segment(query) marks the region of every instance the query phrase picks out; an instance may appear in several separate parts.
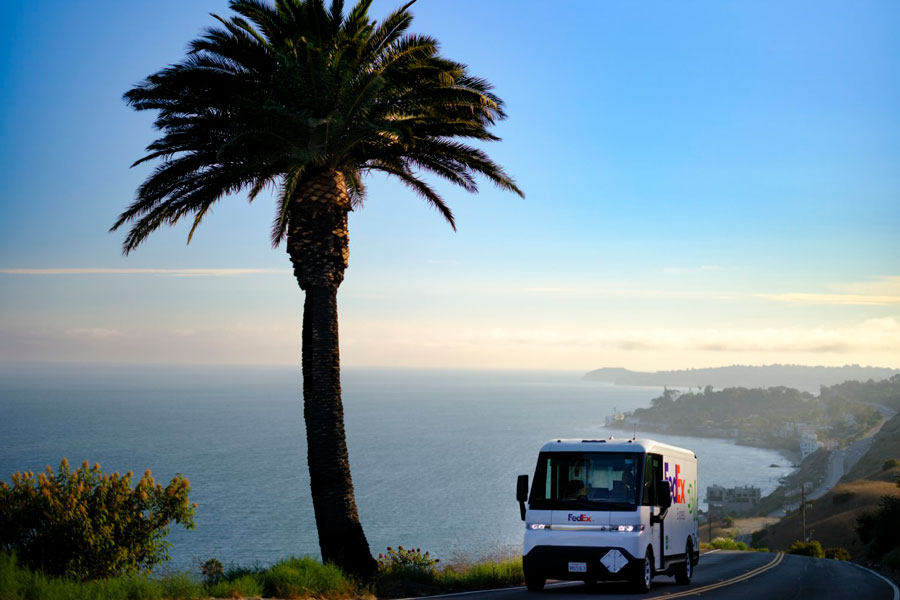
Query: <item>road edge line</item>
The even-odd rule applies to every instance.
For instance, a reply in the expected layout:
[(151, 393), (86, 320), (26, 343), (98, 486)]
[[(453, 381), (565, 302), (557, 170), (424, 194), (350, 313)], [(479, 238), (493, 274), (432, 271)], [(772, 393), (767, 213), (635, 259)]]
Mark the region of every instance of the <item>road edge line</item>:
[(771, 561), (757, 568), (734, 577), (730, 579), (692, 589), (688, 589), (681, 592), (670, 593), (659, 596), (650, 597), (644, 600), (657, 600), (678, 598), (695, 595), (699, 595), (705, 592), (729, 586), (746, 580), (779, 566), (783, 560), (784, 556), (784, 552), (778, 552)]
[[(473, 590), (426, 596), (421, 596), (402, 598), (395, 600), (427, 600), (437, 598), (443, 598), (461, 596), (483, 593), (492, 593), (515, 590), (524, 590), (527, 586), (521, 585), (507, 587)], [(545, 588), (552, 588), (573, 586), (581, 584), (581, 581), (562, 581), (555, 583), (547, 584)]]
[(873, 570), (854, 562), (850, 563), (880, 578), (891, 586), (893, 590), (893, 600), (900, 600), (900, 590), (896, 584), (892, 581), (879, 573)]

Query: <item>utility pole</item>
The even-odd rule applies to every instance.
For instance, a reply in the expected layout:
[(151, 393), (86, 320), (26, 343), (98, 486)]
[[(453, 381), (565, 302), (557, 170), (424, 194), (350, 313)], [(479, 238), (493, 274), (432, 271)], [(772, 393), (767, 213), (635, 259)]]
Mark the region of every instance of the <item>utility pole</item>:
[(712, 539), (712, 504), (710, 501), (708, 504), (708, 541), (711, 545)]
[(805, 482), (801, 482), (801, 501), (800, 510), (801, 514), (802, 534), (802, 541), (806, 542), (806, 518), (805, 511), (806, 507), (805, 494)]

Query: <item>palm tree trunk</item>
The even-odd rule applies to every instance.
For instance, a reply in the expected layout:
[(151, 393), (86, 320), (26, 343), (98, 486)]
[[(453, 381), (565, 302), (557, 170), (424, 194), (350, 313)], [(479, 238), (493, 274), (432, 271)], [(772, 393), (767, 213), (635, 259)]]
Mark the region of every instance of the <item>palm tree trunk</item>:
[(372, 556), (358, 516), (350, 470), (343, 419), (341, 395), (337, 300), (337, 290), (342, 280), (348, 257), (347, 214), (350, 207), (343, 176), (331, 171), (314, 178), (300, 189), (290, 209), (287, 246), (298, 282), (305, 293), (302, 340), (303, 393), (311, 490), (321, 552), (323, 561), (335, 563), (349, 573), (368, 580), (378, 567)]
[(366, 578), (374, 573), (375, 565), (358, 516), (349, 464), (343, 419), (341, 396), (337, 309), (337, 285), (330, 288), (315, 287), (307, 289), (304, 307), (302, 340), (303, 346), (302, 366), (303, 374), (304, 414), (307, 429), (308, 459), (312, 497), (323, 561), (335, 563), (346, 571)]

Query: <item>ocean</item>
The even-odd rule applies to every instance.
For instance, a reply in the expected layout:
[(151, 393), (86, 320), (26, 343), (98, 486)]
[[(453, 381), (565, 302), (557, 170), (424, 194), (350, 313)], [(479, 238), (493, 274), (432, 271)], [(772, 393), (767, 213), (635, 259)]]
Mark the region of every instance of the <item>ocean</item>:
[[(191, 480), (191, 500), (198, 503), (193, 532), (174, 526), (168, 540), (173, 543), (171, 568), (188, 569), (214, 556), (225, 564), (268, 564), (290, 555), (319, 554), (308, 482), (299, 367), (197, 367), (82, 365), (4, 365), (0, 367), (0, 480), (9, 482), (12, 472), (57, 467), (63, 456), (76, 465), (85, 460), (100, 463), (105, 472), (151, 469), (157, 481), (165, 483), (177, 472)], [(547, 439), (563, 437), (632, 437), (603, 427), (607, 414), (648, 406), (662, 388), (621, 386), (580, 380), (581, 372), (474, 371), (344, 368), (343, 393), (350, 460), (360, 515), (373, 553), (383, 552), (387, 546), (419, 547), (440, 558), (490, 555), (522, 544), (523, 528), (515, 498), (516, 475), (533, 472), (538, 449)], [(698, 456), (702, 509), (707, 485), (754, 485), (769, 493), (791, 469), (789, 461), (774, 450), (738, 446), (727, 440), (651, 434), (636, 434), (692, 449)]]

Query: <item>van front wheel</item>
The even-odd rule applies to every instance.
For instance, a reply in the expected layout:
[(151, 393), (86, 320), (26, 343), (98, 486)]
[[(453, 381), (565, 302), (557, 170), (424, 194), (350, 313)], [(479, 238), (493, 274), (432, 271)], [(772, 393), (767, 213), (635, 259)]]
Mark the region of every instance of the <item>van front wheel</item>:
[(528, 591), (533, 592), (540, 592), (545, 588), (546, 578), (538, 574), (526, 570), (524, 574), (525, 582)]
[(653, 557), (652, 550), (648, 549), (643, 560), (639, 565), (638, 569), (634, 574), (632, 582), (636, 591), (640, 593), (645, 593), (650, 591), (652, 582), (653, 572)]

